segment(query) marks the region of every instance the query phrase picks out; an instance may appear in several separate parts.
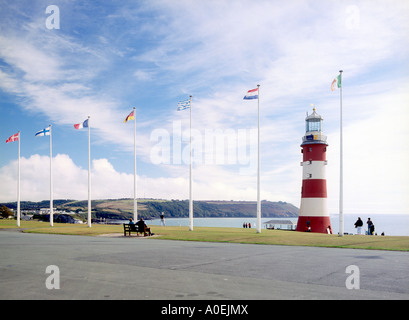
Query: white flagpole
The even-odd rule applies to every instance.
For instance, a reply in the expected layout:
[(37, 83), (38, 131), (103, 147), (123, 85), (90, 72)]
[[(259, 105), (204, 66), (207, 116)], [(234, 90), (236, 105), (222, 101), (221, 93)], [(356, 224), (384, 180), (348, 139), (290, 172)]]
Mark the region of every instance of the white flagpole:
[(340, 191), (339, 200), (339, 236), (343, 237), (344, 233), (344, 229), (343, 208), (343, 138), (342, 107), (342, 74), (343, 70), (340, 70), (340, 84), (341, 82), (340, 89), (340, 188), (339, 193)]
[(53, 226), (53, 185), (52, 168), (52, 132), (51, 125), (49, 125), (50, 137), (50, 226)]
[(88, 227), (91, 227), (92, 218), (91, 217), (91, 170), (91, 162), (90, 143), (90, 116), (88, 116)]
[(258, 159), (257, 180), (257, 233), (261, 233), (261, 211), (260, 192), (260, 108), (259, 104), (260, 92), (260, 85), (257, 85), (258, 89)]
[(192, 190), (192, 132), (191, 134), (192, 128), (192, 95), (190, 95), (190, 169), (189, 176), (190, 174), (189, 185), (189, 231), (193, 231), (193, 209)]
[(138, 216), (137, 209), (137, 172), (136, 153), (136, 113), (135, 111), (136, 107), (133, 107), (134, 119), (134, 221), (137, 221)]
[(18, 171), (17, 194), (17, 225), (19, 228), (20, 224), (20, 185), (20, 147), (21, 133), (19, 130), (18, 135)]

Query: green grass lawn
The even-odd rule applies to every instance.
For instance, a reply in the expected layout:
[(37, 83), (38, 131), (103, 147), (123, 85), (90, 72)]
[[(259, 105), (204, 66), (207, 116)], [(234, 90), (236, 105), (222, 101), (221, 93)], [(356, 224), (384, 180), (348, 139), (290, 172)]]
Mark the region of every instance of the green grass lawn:
[[(261, 233), (257, 234), (255, 229), (207, 227), (195, 227), (193, 231), (189, 231), (187, 227), (171, 227), (151, 226), (152, 232), (156, 235), (155, 239), (213, 242), (246, 243), (255, 244), (278, 245), (309, 246), (346, 248), (409, 251), (409, 237), (405, 236), (381, 236), (347, 235), (340, 237), (337, 235), (332, 235), (279, 230), (267, 230), (263, 229)], [(46, 222), (26, 221), (22, 221), (20, 228), (23, 232), (37, 233), (97, 236), (104, 234), (118, 234), (118, 236), (123, 236), (123, 225), (101, 225), (95, 224), (90, 228), (86, 225), (66, 224), (54, 223), (53, 228)], [(17, 228), (15, 220), (0, 220), (0, 229), (7, 228)]]

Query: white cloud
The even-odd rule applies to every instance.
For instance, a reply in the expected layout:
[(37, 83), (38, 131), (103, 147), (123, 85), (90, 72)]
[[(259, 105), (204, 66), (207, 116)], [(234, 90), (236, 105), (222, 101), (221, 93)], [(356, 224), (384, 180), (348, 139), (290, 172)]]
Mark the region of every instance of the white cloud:
[[(26, 158), (21, 156), (21, 201), (35, 201), (50, 199), (50, 161), (48, 156), (41, 156), (36, 154)], [(87, 171), (76, 166), (68, 156), (59, 154), (53, 157), (53, 165), (54, 197), (66, 199), (67, 198), (77, 198), (81, 199), (87, 197), (86, 175)], [(0, 188), (2, 197), (2, 201), (16, 201), (17, 197), (17, 159), (0, 168), (0, 180), (6, 182), (1, 184)]]
[[(69, 156), (65, 154), (57, 154), (53, 159), (53, 195), (54, 199), (87, 199), (88, 195), (88, 170), (77, 166)], [(35, 201), (50, 199), (50, 158), (47, 156), (41, 156), (36, 154), (27, 158), (21, 157), (21, 201)], [(94, 199), (129, 197), (133, 196), (133, 175), (117, 172), (109, 162), (105, 159), (92, 160), (92, 195)], [(17, 160), (15, 160), (0, 169), (0, 180), (3, 181), (0, 188), (0, 194), (2, 194), (2, 201), (16, 201), (17, 197)]]
[[(195, 199), (205, 200), (210, 199), (247, 199), (255, 194), (254, 182), (251, 177), (237, 175), (236, 171), (229, 173), (218, 166), (199, 166), (193, 170), (197, 177), (194, 181), (194, 189)], [(88, 170), (77, 166), (67, 154), (57, 154), (53, 159), (53, 199), (88, 199)], [(107, 159), (96, 159), (92, 161), (91, 179), (92, 199), (123, 198), (133, 198), (133, 174), (118, 172)], [(36, 154), (27, 158), (21, 157), (21, 201), (35, 201), (50, 199), (50, 161), (48, 156), (41, 156)], [(137, 197), (177, 199), (187, 199), (189, 187), (188, 165), (174, 166), (174, 176), (154, 178), (142, 175), (137, 175)], [(0, 168), (0, 192), (3, 201), (10, 202), (17, 200), (17, 159)]]
[(142, 70), (136, 70), (133, 75), (140, 81), (150, 81), (154, 79), (154, 74), (155, 73)]
[(56, 59), (52, 59), (42, 50), (35, 47), (28, 42), (22, 39), (12, 38), (7, 38), (4, 36), (0, 36), (0, 54), (10, 65), (18, 67), (18, 71), (23, 73), (23, 79), (30, 81), (49, 81), (61, 79), (61, 68)]

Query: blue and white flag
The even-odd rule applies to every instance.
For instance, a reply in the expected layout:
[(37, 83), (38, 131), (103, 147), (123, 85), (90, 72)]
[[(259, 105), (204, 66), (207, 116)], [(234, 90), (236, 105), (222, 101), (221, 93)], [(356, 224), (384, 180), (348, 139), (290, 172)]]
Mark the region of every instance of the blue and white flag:
[(191, 107), (191, 100), (189, 99), (187, 100), (178, 102), (178, 105), (176, 110), (179, 111), (187, 109)]
[(258, 99), (258, 88), (250, 90), (249, 90), (246, 95), (245, 95), (243, 99), (247, 100), (254, 99)]
[(34, 135), (37, 136), (45, 136), (50, 135), (50, 128), (46, 128), (44, 129), (39, 131)]

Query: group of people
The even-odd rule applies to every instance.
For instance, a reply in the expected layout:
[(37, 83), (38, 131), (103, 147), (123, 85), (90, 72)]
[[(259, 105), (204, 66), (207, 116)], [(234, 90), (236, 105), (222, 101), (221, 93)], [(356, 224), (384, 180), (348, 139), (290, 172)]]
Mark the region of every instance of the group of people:
[(251, 228), (251, 223), (249, 223), (245, 222), (244, 224), (243, 222), (243, 228)]
[[(138, 233), (141, 232), (141, 233), (143, 232), (146, 237), (149, 234), (150, 237), (152, 235), (151, 230), (151, 229), (147, 227), (142, 217), (136, 224), (138, 227)], [(135, 223), (131, 217), (129, 220), (129, 224), (135, 224)]]
[[(367, 234), (370, 235), (376, 235), (375, 232), (375, 226), (372, 221), (371, 218), (368, 218), (367, 222), (368, 228)], [(361, 235), (363, 224), (363, 222), (359, 216), (358, 219), (355, 223), (355, 228), (357, 228), (357, 234)], [(381, 234), (384, 235), (384, 233)]]
[[(134, 224), (138, 226), (138, 232), (143, 232), (145, 236), (149, 235), (150, 236), (154, 234), (152, 232), (151, 234), (151, 229), (148, 227), (147, 226), (142, 218), (136, 223), (134, 222), (132, 218), (129, 219), (129, 224)], [(164, 212), (162, 212), (160, 216), (161, 226), (166, 226), (165, 221)]]
[[(150, 228), (147, 227), (142, 217), (136, 224), (138, 226), (138, 230), (141, 230), (145, 235), (149, 234), (150, 237), (152, 234)], [(370, 235), (374, 235), (375, 229), (375, 227), (370, 217), (367, 221), (368, 229), (367, 234)], [(357, 234), (360, 235), (362, 232), (363, 222), (359, 216), (358, 218), (354, 225), (357, 230)], [(163, 211), (160, 216), (162, 226), (165, 226), (165, 221)], [(245, 222), (244, 224), (243, 222), (243, 228), (251, 228), (251, 223), (249, 223)], [(309, 221), (307, 223), (306, 232), (311, 231)], [(129, 224), (135, 224), (132, 218), (129, 219)], [(328, 232), (331, 233), (333, 232)]]

